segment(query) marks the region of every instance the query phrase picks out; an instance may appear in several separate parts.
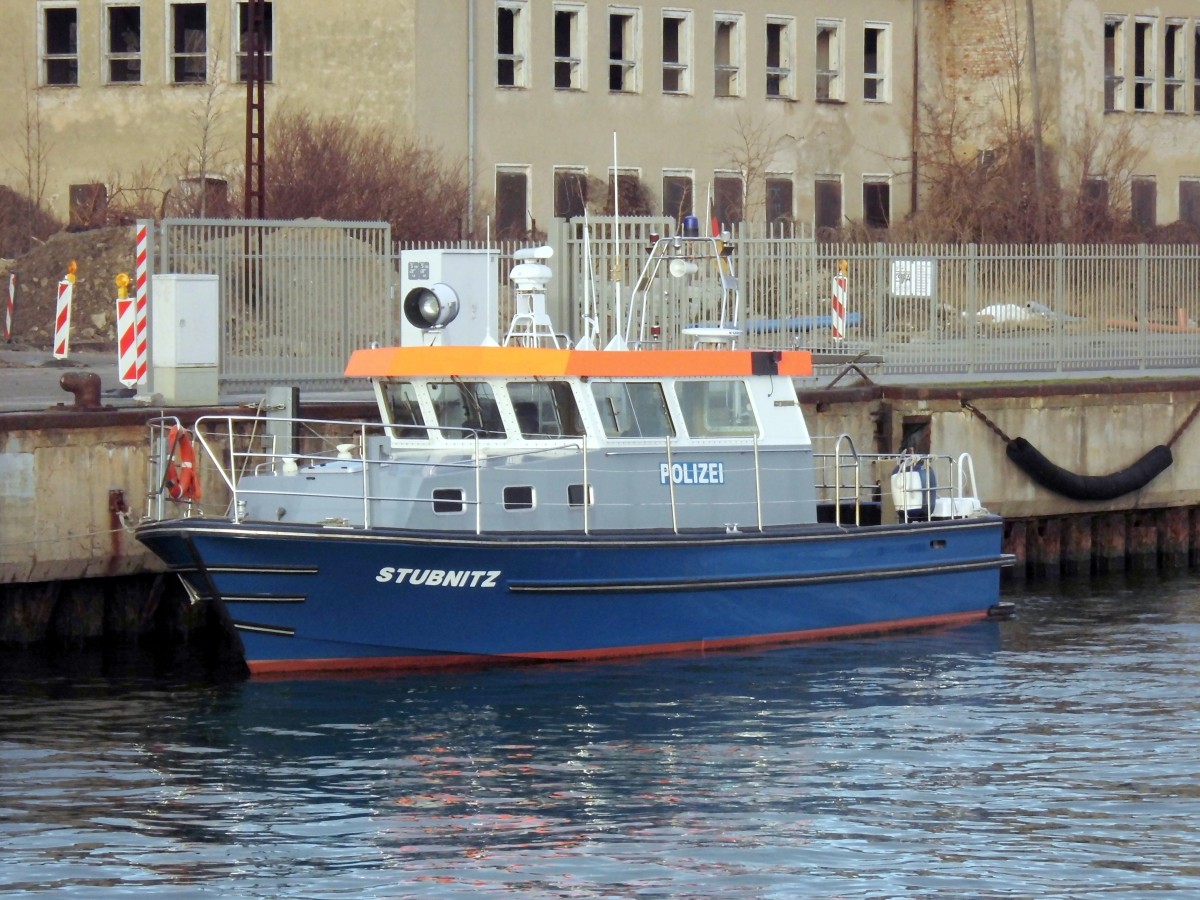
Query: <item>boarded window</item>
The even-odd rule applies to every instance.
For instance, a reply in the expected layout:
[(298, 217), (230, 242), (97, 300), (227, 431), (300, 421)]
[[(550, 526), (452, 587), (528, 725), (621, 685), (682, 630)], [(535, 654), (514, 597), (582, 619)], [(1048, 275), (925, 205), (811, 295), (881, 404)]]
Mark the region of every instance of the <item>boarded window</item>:
[(766, 214), (768, 223), (772, 224), (791, 221), (793, 217), (793, 183), (791, 177), (775, 176), (769, 176), (766, 180)]
[(678, 229), (683, 217), (693, 214), (694, 202), (693, 180), (690, 175), (680, 174), (669, 174), (663, 176), (663, 215), (674, 220)]
[(1133, 178), (1131, 185), (1131, 214), (1132, 224), (1139, 229), (1152, 229), (1157, 224), (1156, 219), (1157, 192), (1155, 179), (1149, 177)]
[(584, 216), (588, 195), (587, 174), (581, 170), (556, 169), (554, 173), (554, 215), (559, 218), (572, 218)]
[(743, 193), (743, 183), (741, 177), (737, 175), (717, 175), (714, 179), (713, 191), (714, 195), (714, 214), (719, 224), (723, 227), (743, 221), (744, 202)]
[(496, 226), (498, 236), (502, 238), (524, 237), (528, 232), (527, 212), (528, 180), (527, 172), (514, 170), (499, 170), (496, 176)]
[(834, 177), (826, 177), (816, 179), (814, 186), (815, 212), (815, 225), (817, 229), (837, 230), (841, 228), (843, 215), (842, 186), (841, 179)]
[(1200, 179), (1180, 179), (1179, 189), (1180, 220), (1200, 227)]

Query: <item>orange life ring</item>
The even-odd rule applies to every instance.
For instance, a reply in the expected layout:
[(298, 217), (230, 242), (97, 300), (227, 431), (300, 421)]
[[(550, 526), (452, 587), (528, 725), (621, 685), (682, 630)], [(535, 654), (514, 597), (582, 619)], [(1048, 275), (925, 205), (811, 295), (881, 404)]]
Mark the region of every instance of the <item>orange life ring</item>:
[(168, 437), (168, 460), (164, 485), (170, 498), (177, 501), (198, 502), (202, 495), (198, 472), (195, 463), (195, 455), (190, 433), (176, 424), (170, 430)]

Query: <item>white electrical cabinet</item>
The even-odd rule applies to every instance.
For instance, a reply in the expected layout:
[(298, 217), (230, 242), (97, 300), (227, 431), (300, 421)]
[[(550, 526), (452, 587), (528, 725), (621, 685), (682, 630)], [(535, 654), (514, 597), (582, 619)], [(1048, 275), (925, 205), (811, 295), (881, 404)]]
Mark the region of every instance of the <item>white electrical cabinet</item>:
[(163, 404), (180, 406), (199, 405), (215, 405), (218, 401), (219, 329), (219, 291), (217, 275), (160, 274), (154, 276), (151, 284), (149, 360), (153, 393), (161, 395)]
[[(402, 251), (400, 257), (400, 346), (418, 346), (439, 343), (449, 345), (480, 345), (497, 342), (498, 326), (497, 276), (499, 255), (497, 250), (422, 249)], [(457, 314), (444, 326), (432, 329), (417, 325), (406, 312), (418, 298), (430, 295), (442, 304), (451, 297), (457, 300)]]

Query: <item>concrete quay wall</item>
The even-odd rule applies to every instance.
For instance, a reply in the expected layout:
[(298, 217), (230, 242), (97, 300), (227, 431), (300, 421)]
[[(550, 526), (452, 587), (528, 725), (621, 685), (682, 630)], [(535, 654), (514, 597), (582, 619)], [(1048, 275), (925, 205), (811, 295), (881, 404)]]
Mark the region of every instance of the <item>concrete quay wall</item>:
[[(1200, 379), (1191, 379), (954, 387), (868, 386), (805, 391), (801, 399), (813, 434), (850, 434), (859, 450), (884, 452), (899, 448), (907, 435), (924, 429), (933, 452), (970, 451), (984, 505), (1006, 518), (1006, 550), (1019, 558), (1017, 577), (1112, 571), (1133, 567), (1197, 565), (1200, 543), (1200, 416), (1184, 427), (1200, 400)], [(165, 411), (142, 409), (79, 411), (61, 408), (41, 412), (0, 414), (0, 643), (33, 643), (48, 639), (82, 640), (109, 635), (137, 636), (162, 625), (164, 615), (175, 631), (203, 618), (188, 611), (186, 597), (125, 527), (145, 510), (149, 449), (145, 422)], [(969, 403), (1009, 437), (1024, 437), (1058, 465), (1081, 474), (1102, 475), (1123, 469), (1153, 447), (1173, 439), (1173, 464), (1142, 490), (1110, 501), (1084, 502), (1066, 499), (1038, 486), (1005, 456), (1005, 441), (963, 402)], [(304, 404), (300, 415), (374, 418), (373, 406), (360, 405), (317, 406)], [(205, 509), (222, 513), (227, 500), (216, 477), (205, 478)], [(187, 424), (200, 415), (233, 409), (167, 410)]]

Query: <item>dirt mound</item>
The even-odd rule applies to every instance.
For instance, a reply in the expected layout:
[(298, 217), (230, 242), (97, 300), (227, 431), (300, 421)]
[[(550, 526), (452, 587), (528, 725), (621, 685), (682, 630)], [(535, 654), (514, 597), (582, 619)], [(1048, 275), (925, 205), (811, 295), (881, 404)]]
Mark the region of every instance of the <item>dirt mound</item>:
[(136, 256), (134, 227), (116, 227), (76, 233), (61, 232), (18, 259), (0, 262), (0, 273), (6, 293), (10, 272), (16, 275), (12, 345), (31, 349), (52, 350), (57, 298), (57, 283), (66, 276), (70, 262), (76, 260), (77, 268), (71, 315), (71, 347), (81, 349), (116, 350), (116, 275), (123, 272), (134, 278)]

